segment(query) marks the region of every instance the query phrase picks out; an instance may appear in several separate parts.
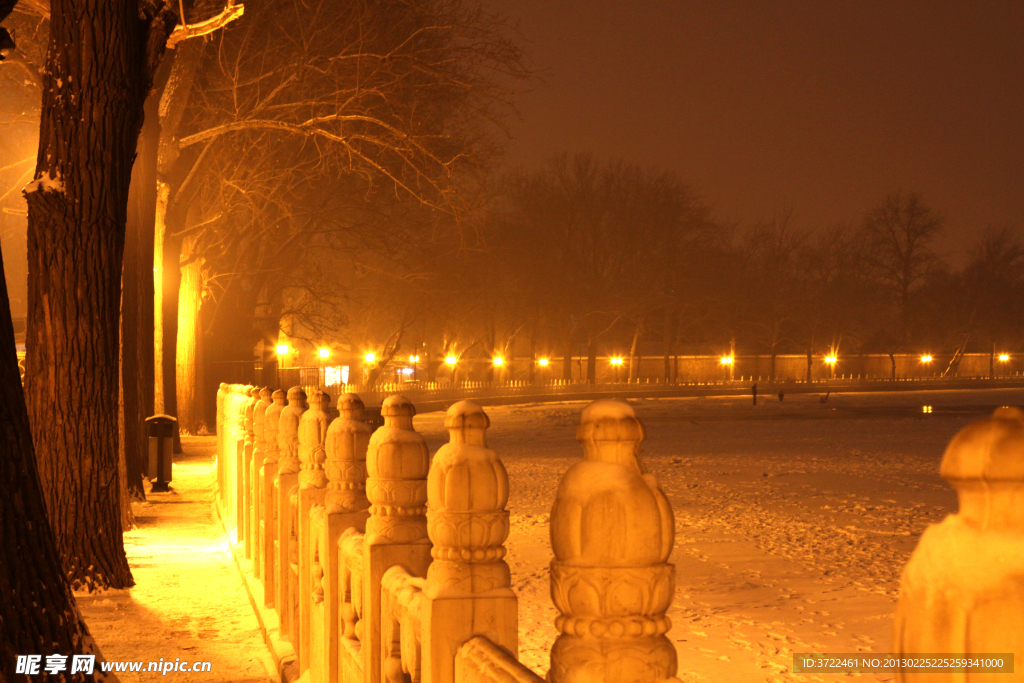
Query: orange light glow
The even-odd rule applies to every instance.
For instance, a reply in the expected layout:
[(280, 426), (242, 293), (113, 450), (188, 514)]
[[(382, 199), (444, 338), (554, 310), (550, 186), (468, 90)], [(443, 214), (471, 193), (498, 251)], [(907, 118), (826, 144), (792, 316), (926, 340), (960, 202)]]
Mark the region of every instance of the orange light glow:
[(276, 351), (278, 355), (286, 355), (289, 351), (289, 347), (285, 344), (280, 344), (276, 346)]
[(725, 365), (732, 365), (734, 362), (734, 358), (730, 356), (726, 357), (721, 357), (720, 360), (720, 364)]
[(455, 365), (458, 359), (454, 356), (450, 355), (448, 356), (447, 356), (445, 360), (446, 364), (451, 365)]
[(367, 363), (371, 363), (375, 362), (376, 358), (376, 354), (372, 352), (368, 352), (365, 356), (365, 360)]
[(325, 358), (329, 357), (330, 353), (329, 349), (325, 348), (319, 348), (318, 353), (321, 358)]
[(492, 361), (495, 366), (499, 366), (503, 365), (504, 361), (503, 358), (499, 357), (495, 357)]
[(538, 360), (538, 364), (543, 367), (544, 367), (548, 366), (549, 362), (550, 361), (546, 358), (541, 358)]

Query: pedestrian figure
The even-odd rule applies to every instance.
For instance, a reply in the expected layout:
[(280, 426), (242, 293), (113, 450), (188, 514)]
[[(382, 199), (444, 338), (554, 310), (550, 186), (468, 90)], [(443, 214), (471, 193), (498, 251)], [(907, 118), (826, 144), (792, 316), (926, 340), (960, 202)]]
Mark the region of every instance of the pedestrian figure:
[(778, 399), (780, 403), (783, 402), (784, 398), (784, 390), (780, 390), (778, 393)]
[(757, 385), (756, 383), (752, 385), (753, 405), (757, 406)]

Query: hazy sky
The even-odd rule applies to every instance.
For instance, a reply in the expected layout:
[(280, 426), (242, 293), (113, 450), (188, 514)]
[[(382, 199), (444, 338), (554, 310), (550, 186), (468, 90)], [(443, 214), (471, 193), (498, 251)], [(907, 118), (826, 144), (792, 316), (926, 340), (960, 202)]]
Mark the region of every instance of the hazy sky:
[(558, 150), (590, 151), (676, 171), (711, 203), (719, 215), (746, 224), (792, 205), (798, 225), (809, 227), (855, 221), (892, 189), (917, 190), (948, 218), (947, 250), (989, 225), (1020, 224), (1024, 209), (1024, 1), (804, 1), (486, 0), (518, 23), (534, 63), (545, 70), (545, 83), (517, 98), (522, 118), (510, 147), (512, 162), (532, 166)]

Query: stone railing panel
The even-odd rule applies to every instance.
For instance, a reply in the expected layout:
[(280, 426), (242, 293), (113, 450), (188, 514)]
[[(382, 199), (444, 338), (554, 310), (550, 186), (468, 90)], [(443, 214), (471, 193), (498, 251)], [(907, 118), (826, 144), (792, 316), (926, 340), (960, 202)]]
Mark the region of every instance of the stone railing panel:
[(459, 648), (455, 658), (455, 683), (544, 683), (543, 679), (517, 660), (513, 655), (482, 636), (477, 636), (468, 640)]

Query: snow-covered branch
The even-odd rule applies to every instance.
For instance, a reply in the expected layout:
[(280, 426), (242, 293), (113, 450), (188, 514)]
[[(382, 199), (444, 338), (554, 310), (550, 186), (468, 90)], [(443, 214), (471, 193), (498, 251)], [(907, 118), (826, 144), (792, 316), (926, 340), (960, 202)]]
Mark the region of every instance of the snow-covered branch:
[(191, 24), (185, 23), (177, 25), (167, 40), (167, 49), (174, 49), (178, 43), (186, 39), (208, 35), (224, 27), (244, 14), (244, 4), (235, 5), (229, 0), (227, 6), (217, 15), (199, 23)]

